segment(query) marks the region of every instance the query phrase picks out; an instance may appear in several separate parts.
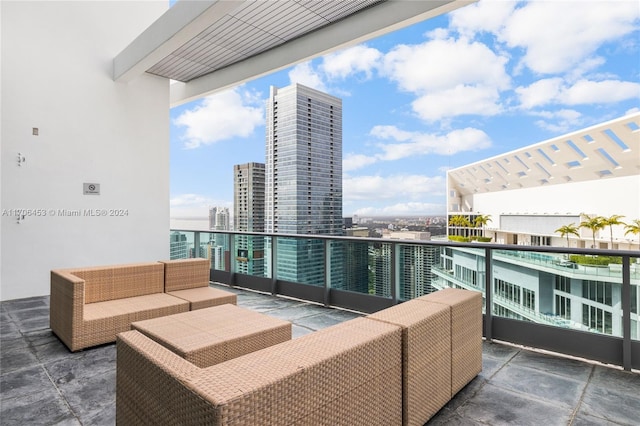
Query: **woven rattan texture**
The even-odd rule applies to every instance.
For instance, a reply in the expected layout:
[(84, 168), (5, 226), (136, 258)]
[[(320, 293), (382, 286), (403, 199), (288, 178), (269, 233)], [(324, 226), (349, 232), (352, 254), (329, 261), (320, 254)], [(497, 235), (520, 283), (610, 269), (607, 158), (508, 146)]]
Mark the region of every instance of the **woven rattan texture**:
[(210, 279), (210, 262), (206, 259), (196, 258), (194, 259), (182, 259), (165, 261), (161, 262), (164, 266), (164, 291), (169, 292), (194, 288), (201, 287), (208, 287)]
[(422, 426), (451, 399), (451, 339), (450, 310), (448, 306), (441, 304), (412, 300), (367, 316), (373, 319), (402, 326), (403, 366), (403, 424)]
[(230, 424), (309, 424), (307, 419), (323, 407), (333, 403), (333, 410), (327, 413), (322, 424), (348, 424), (340, 417), (364, 402), (355, 400), (357, 390), (365, 388), (376, 389), (375, 395), (369, 406), (358, 410), (362, 416), (355, 424), (382, 425), (397, 424), (401, 419), (401, 383), (399, 379), (385, 383), (381, 382), (394, 374), (401, 378), (401, 333), (399, 327), (364, 318), (359, 318), (212, 367), (194, 382), (194, 387), (209, 395), (211, 401), (220, 404), (221, 419)]
[(50, 326), (52, 330), (70, 350), (74, 351), (101, 344), (115, 341), (117, 333), (129, 330), (131, 322), (188, 311), (189, 302), (163, 293), (164, 285), (164, 266), (158, 263), (146, 263), (51, 271)]
[(193, 424), (208, 425), (216, 424), (216, 408), (186, 387), (183, 381), (188, 382), (190, 378), (200, 373), (201, 370), (136, 331), (118, 334), (117, 347), (116, 407), (116, 423), (121, 426), (132, 425), (186, 425)]
[(200, 287), (168, 292), (171, 295), (190, 302), (190, 310), (195, 310), (227, 304), (237, 304), (237, 295), (226, 291), (212, 288), (207, 286), (208, 287)]
[(451, 341), (452, 363), (452, 397), (482, 371), (482, 297), (480, 292), (447, 288), (416, 299), (436, 303), (442, 303), (451, 307), (452, 337)]
[[(397, 326), (365, 318), (359, 318), (195, 372), (183, 366), (191, 364), (136, 331), (122, 334), (118, 344), (117, 424), (198, 424), (221, 425), (396, 425), (402, 422), (401, 351), (401, 329)], [(141, 384), (142, 374), (171, 376), (167, 378), (149, 379)], [(144, 357), (150, 366), (143, 366), (139, 356)], [(147, 385), (155, 388), (145, 393)], [(185, 387), (172, 385), (183, 382)], [(133, 347), (120, 350), (121, 346)], [(203, 400), (209, 404), (203, 407)]]
[(50, 328), (60, 339), (64, 344), (72, 350), (76, 350), (74, 343), (74, 330), (78, 330), (82, 327), (83, 319), (84, 295), (84, 280), (63, 271), (51, 271), (50, 276)]
[(203, 368), (241, 356), (291, 339), (292, 323), (229, 304), (210, 308), (133, 323), (131, 328), (141, 332), (197, 366)]
[(69, 273), (85, 280), (85, 303), (91, 303), (164, 292), (164, 274), (163, 265), (156, 263), (140, 263), (138, 264), (112, 265), (100, 267), (81, 268), (64, 270)]

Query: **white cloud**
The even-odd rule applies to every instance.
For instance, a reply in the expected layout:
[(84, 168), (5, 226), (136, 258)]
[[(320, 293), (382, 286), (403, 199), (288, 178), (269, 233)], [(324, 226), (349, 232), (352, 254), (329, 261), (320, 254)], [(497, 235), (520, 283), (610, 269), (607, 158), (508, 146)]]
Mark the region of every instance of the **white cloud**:
[(350, 76), (363, 73), (367, 79), (371, 77), (374, 69), (377, 68), (382, 57), (382, 53), (376, 49), (362, 45), (359, 45), (324, 56), (321, 67), (327, 77), (344, 79)]
[(371, 130), (371, 135), (383, 139), (390, 139), (400, 143), (382, 144), (377, 145), (385, 152), (378, 157), (383, 160), (396, 160), (408, 157), (430, 154), (451, 155), (465, 151), (475, 151), (491, 147), (491, 141), (488, 135), (481, 130), (473, 128), (467, 128), (454, 130), (444, 135), (439, 135), (424, 133), (403, 131), (394, 126), (376, 126)]
[(607, 1), (585, 1), (581, 2), (565, 1), (534, 1), (526, 3), (523, 7), (517, 8), (506, 22), (504, 29), (495, 31), (500, 39), (510, 47), (520, 47), (525, 49), (523, 63), (534, 72), (548, 74), (566, 72), (578, 66), (585, 67), (585, 61), (593, 61), (596, 50), (605, 43), (627, 35), (634, 30), (634, 23), (640, 18), (640, 10), (636, 0), (611, 2)]
[(498, 33), (503, 29), (505, 24), (517, 5), (517, 1), (503, 1), (505, 0), (491, 1), (483, 0), (478, 2), (464, 7), (451, 12), (450, 27), (458, 32), (463, 36), (472, 38), (476, 32), (485, 32)]
[[(487, 134), (481, 130), (472, 128), (457, 129), (443, 135), (406, 131), (392, 125), (379, 125), (372, 128), (370, 135), (380, 141), (374, 144), (380, 151), (371, 155), (350, 153), (345, 156), (343, 162), (343, 168), (345, 172), (356, 170), (381, 161), (394, 161), (406, 158), (423, 156), (431, 154), (446, 155), (452, 155), (465, 151), (477, 151), (492, 146), (491, 140)], [(391, 141), (385, 144), (381, 141)]]
[(299, 83), (303, 85), (320, 91), (327, 92), (326, 86), (319, 72), (312, 67), (311, 62), (308, 61), (297, 65), (290, 70), (288, 74), (291, 84)]
[(403, 90), (420, 93), (448, 89), (461, 85), (483, 85), (502, 89), (509, 88), (510, 80), (504, 68), (508, 58), (498, 56), (485, 45), (477, 42), (470, 42), (465, 39), (458, 40), (450, 39), (438, 39), (415, 45), (399, 45), (386, 54), (384, 60), (384, 70), (387, 75), (398, 83)]
[(496, 54), (485, 45), (477, 42), (471, 42), (466, 39), (434, 39), (418, 45), (399, 45), (386, 54), (384, 60), (384, 72), (391, 80), (396, 81), (402, 90), (414, 93), (418, 97), (412, 104), (413, 110), (422, 119), (432, 121), (464, 114), (495, 115), (502, 110), (500, 103), (500, 93), (510, 87), (510, 79), (505, 69), (508, 58)]
[(195, 107), (180, 114), (174, 121), (174, 125), (186, 128), (181, 138), (186, 148), (195, 148), (235, 137), (246, 137), (252, 134), (255, 128), (264, 123), (264, 114), (262, 102), (258, 104), (255, 99), (255, 94), (243, 93), (241, 88), (237, 88), (206, 97)]
[(522, 108), (529, 109), (549, 104), (574, 105), (602, 104), (619, 102), (640, 97), (640, 84), (638, 83), (615, 80), (594, 81), (588, 80), (579, 80), (574, 85), (566, 86), (561, 78), (552, 78), (537, 81), (527, 87), (520, 87), (515, 90), (519, 96)]
[(532, 115), (541, 117), (545, 120), (537, 120), (535, 123), (537, 127), (558, 134), (566, 133), (571, 130), (574, 130), (576, 127), (581, 125), (584, 120), (582, 115), (580, 112), (570, 109), (562, 109), (556, 110), (537, 111), (532, 113)]
[(520, 98), (520, 103), (522, 108), (527, 109), (545, 105), (551, 102), (558, 97), (563, 83), (562, 78), (550, 78), (537, 81), (527, 87), (521, 87), (514, 89)]
[(452, 88), (435, 92), (421, 96), (412, 102), (412, 107), (416, 114), (422, 119), (430, 122), (440, 120), (444, 118), (465, 115), (493, 116), (502, 112), (503, 108), (501, 105), (500, 94), (496, 88), (487, 86), (473, 86), (459, 85)]
[(362, 154), (355, 154), (351, 153), (343, 156), (343, 171), (346, 172), (353, 170), (359, 169), (366, 166), (378, 162), (377, 158), (369, 156)]
[(581, 80), (565, 90), (560, 96), (560, 101), (565, 104), (570, 105), (605, 103), (611, 103), (618, 102), (630, 99), (638, 99), (640, 96), (640, 84), (637, 83), (614, 80), (598, 81)]
[(444, 187), (444, 178), (440, 176), (432, 177), (421, 175), (396, 175), (388, 177), (374, 176), (369, 176), (347, 177), (343, 178), (343, 195), (346, 203), (356, 200), (371, 200), (390, 199), (399, 197), (414, 200), (429, 195), (434, 195), (442, 192)]

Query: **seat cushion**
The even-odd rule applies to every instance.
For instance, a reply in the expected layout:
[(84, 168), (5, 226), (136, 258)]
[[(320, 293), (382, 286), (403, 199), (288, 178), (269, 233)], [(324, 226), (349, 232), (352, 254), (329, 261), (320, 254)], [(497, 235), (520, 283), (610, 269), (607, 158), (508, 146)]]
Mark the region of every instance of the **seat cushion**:
[(182, 290), (201, 287), (208, 287), (210, 280), (210, 261), (202, 258), (193, 258), (189, 259), (179, 259), (159, 262), (164, 266), (164, 292), (169, 292)]
[(226, 304), (237, 304), (237, 298), (236, 294), (217, 289), (207, 287), (209, 286), (168, 292), (167, 294), (184, 300), (190, 302), (190, 310), (202, 309), (204, 308)]
[(132, 315), (137, 318), (142, 313), (148, 313), (141, 316), (152, 318), (160, 315), (153, 315), (153, 311), (164, 310), (167, 308), (182, 306), (184, 308), (180, 312), (188, 311), (189, 303), (182, 299), (174, 297), (164, 293), (156, 293), (147, 295), (87, 304), (84, 307), (84, 321), (89, 321), (126, 315)]

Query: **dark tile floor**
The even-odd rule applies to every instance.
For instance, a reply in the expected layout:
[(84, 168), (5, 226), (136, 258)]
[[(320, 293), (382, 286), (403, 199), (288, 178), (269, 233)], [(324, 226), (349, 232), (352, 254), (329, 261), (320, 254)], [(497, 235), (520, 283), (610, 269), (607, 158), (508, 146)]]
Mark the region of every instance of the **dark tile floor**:
[[(483, 350), (483, 371), (427, 424), (435, 425), (640, 425), (640, 374), (497, 343), (485, 342)], [(0, 302), (0, 425), (113, 425), (115, 421), (115, 344), (110, 344), (71, 354), (49, 330), (48, 296)], [(238, 305), (292, 321), (294, 338), (357, 316), (350, 312), (326, 308), (309, 303), (241, 290), (227, 289), (238, 293)]]

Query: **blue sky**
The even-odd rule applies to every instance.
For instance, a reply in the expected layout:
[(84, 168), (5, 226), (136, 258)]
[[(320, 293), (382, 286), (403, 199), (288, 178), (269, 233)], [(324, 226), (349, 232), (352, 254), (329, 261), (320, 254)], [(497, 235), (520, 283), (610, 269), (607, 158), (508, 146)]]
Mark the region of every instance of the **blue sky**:
[(482, 1), (365, 43), (307, 62), (170, 110), (171, 122), (170, 161), (171, 217), (207, 216), (209, 206), (233, 207), (233, 164), (265, 161), (265, 130), (264, 107), (271, 85), (283, 87), (296, 82), (322, 90), (343, 99), (343, 215), (445, 215), (445, 171), (640, 110), (640, 7), (637, 1)]

